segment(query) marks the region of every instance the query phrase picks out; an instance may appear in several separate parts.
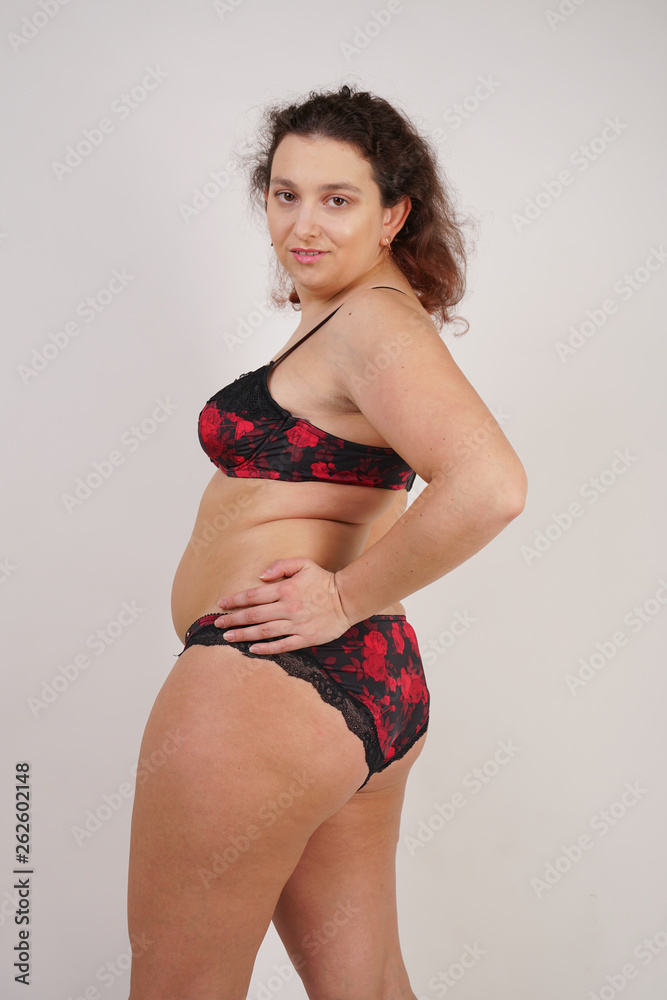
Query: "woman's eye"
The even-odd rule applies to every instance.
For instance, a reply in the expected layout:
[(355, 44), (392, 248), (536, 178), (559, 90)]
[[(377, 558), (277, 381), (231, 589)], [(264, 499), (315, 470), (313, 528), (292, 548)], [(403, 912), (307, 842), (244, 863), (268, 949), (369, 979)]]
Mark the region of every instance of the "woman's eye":
[[(283, 191), (276, 193), (276, 197), (285, 203), (291, 203), (295, 198), (294, 193)], [(343, 205), (348, 204), (348, 200), (342, 196), (331, 196), (328, 200), (336, 203), (336, 207), (340, 207)]]

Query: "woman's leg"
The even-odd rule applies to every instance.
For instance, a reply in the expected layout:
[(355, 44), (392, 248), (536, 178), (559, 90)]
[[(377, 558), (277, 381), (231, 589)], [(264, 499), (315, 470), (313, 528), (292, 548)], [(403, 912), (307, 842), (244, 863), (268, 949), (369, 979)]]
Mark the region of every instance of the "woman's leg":
[(312, 834), (354, 794), (369, 773), (362, 742), (348, 728), (340, 711), (325, 702), (308, 682), (292, 676), (267, 658), (249, 659), (230, 645), (193, 646), (183, 652), (157, 697), (144, 734), (139, 757), (148, 758), (170, 735), (176, 747), (136, 790), (131, 829), (128, 904), (129, 933), (134, 947), (130, 1000), (244, 1000), (256, 955), (284, 887)]
[(403, 757), (375, 775), (313, 833), (295, 869), (282, 892), (273, 919), (294, 966), (299, 973), (311, 1000), (415, 1000), (401, 953), (397, 922), (395, 864), (402, 804), (408, 772), (426, 742), (423, 735)]

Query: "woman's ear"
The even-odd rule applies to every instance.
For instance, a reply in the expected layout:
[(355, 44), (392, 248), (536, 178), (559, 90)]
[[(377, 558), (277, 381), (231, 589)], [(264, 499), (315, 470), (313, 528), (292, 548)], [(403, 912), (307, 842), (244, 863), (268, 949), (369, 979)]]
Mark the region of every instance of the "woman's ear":
[(402, 228), (412, 208), (412, 203), (409, 195), (403, 195), (387, 212), (385, 220), (385, 224), (391, 227), (394, 231), (394, 238)]

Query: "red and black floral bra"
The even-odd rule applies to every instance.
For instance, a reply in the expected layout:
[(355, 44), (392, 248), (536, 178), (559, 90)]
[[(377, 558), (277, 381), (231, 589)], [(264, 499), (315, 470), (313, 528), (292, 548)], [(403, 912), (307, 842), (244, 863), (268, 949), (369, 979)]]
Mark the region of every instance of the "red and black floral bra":
[[(278, 364), (333, 316), (341, 305), (275, 361), (240, 376), (209, 399), (199, 415), (199, 441), (213, 463), (227, 475), (236, 478), (276, 479), (294, 482), (317, 481), (391, 489), (411, 490), (416, 474), (392, 448), (360, 444), (332, 435), (303, 418), (294, 417), (274, 400), (268, 389), (268, 375)], [(378, 288), (387, 288), (392, 286), (372, 286)]]

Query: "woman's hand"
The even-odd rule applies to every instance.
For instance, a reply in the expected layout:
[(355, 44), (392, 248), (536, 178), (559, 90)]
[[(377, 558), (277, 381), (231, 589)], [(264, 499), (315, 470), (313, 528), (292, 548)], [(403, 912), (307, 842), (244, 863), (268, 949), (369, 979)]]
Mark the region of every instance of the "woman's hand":
[(250, 647), (250, 652), (265, 653), (279, 653), (328, 642), (340, 636), (353, 624), (345, 615), (336, 584), (335, 574), (324, 569), (308, 557), (277, 560), (259, 576), (266, 582), (261, 585), (223, 597), (217, 604), (227, 612), (215, 621), (215, 625), (224, 629), (224, 637), (230, 642), (239, 641), (269, 640), (273, 637), (284, 636), (280, 640), (260, 642)]

